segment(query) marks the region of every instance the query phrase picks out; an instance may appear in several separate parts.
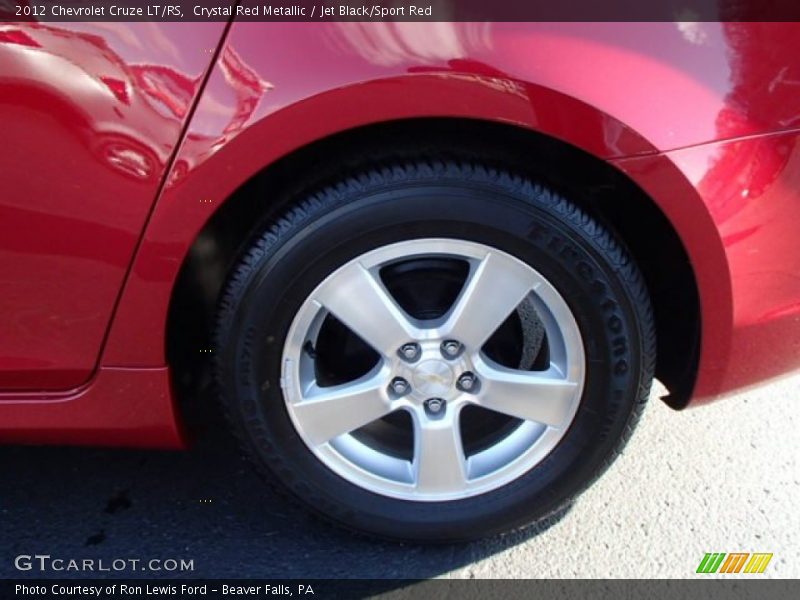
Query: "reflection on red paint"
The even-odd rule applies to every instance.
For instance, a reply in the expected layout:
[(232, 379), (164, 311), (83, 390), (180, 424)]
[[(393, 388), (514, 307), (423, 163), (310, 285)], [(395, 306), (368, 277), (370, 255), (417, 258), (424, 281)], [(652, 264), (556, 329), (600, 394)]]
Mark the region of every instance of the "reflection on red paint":
[(223, 50), (219, 67), (226, 80), (235, 94), (236, 99), (232, 116), (229, 122), (222, 131), (224, 136), (234, 134), (242, 129), (251, 118), (264, 94), (273, 88), (272, 84), (262, 79), (254, 69), (244, 62), (232, 45), (227, 45)]
[(124, 104), (130, 104), (130, 100), (126, 82), (122, 80), (106, 76), (101, 76), (100, 79), (105, 84), (118, 100)]
[(36, 40), (24, 31), (19, 29), (10, 28), (4, 31), (0, 31), (0, 43), (5, 44), (17, 44), (35, 48), (39, 48), (42, 46)]
[[(224, 23), (203, 25), (170, 40), (172, 47), (160, 53), (154, 49), (163, 35), (159, 30), (182, 31), (171, 24), (84, 24), (0, 23), (0, 126), (4, 140), (0, 156), (4, 185), (0, 200), (0, 314), (15, 316), (12, 323), (3, 327), (0, 336), (0, 389), (26, 388), (57, 389), (82, 384), (94, 370), (109, 320), (136, 242), (199, 86), (208, 59), (184, 61), (180, 56), (217, 42)], [(150, 37), (154, 43), (141, 44)]]
[(261, 78), (255, 70), (243, 61), (232, 45), (226, 45), (222, 51), (217, 66), (233, 96), (233, 101), (222, 108), (220, 115), (224, 115), (225, 123), (216, 136), (202, 135), (196, 132), (188, 132), (185, 139), (184, 151), (173, 163), (167, 183), (168, 188), (178, 184), (189, 174), (193, 164), (201, 163), (246, 127), (253, 117), (262, 99), (274, 86)]
[(138, 89), (150, 100), (167, 108), (172, 115), (179, 118), (185, 117), (188, 112), (199, 85), (199, 79), (191, 79), (173, 69), (156, 65), (132, 65), (130, 69)]

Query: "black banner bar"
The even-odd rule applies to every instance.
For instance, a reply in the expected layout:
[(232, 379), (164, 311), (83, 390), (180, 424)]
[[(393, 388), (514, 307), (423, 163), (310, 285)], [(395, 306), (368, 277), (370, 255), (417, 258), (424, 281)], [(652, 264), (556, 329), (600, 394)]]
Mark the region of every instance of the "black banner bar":
[(360, 2), (349, 0), (29, 0), (0, 0), (0, 20), (52, 22), (79, 21), (168, 21), (179, 22), (226, 21), (230, 20), (274, 22), (305, 21), (375, 21), (471, 21), (494, 22), (536, 21), (541, 22), (570, 21), (676, 21), (691, 22), (714, 21), (800, 21), (800, 0), (412, 0), (366, 0)]
[(99, 598), (111, 600), (137, 598), (174, 598), (199, 600), (225, 598), (312, 599), (316, 600), (372, 598), (376, 597), (394, 600), (441, 598), (464, 600), (499, 598), (503, 600), (562, 599), (589, 597), (595, 600), (612, 600), (640, 598), (651, 600), (673, 600), (677, 598), (703, 598), (707, 600), (780, 600), (798, 597), (799, 586), (796, 580), (768, 580), (759, 576), (733, 577), (726, 579), (659, 580), (349, 580), (116, 580), (65, 579), (61, 580), (7, 580), (0, 584), (0, 597), (4, 599), (36, 598), (53, 600)]

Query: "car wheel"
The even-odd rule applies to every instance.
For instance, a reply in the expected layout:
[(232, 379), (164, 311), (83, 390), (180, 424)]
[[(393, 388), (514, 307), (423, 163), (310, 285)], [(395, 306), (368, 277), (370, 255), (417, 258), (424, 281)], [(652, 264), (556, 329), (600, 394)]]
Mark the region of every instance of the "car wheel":
[(613, 234), (556, 192), (501, 169), (454, 162), (422, 161), (367, 169), (304, 198), (254, 240), (232, 273), (220, 304), (215, 348), (216, 376), (226, 414), (245, 451), (262, 473), (313, 511), (343, 526), (378, 536), (425, 541), (459, 541), (501, 533), (532, 523), (562, 508), (598, 476), (622, 448), (649, 393), (655, 358), (655, 332), (647, 291), (636, 265)]

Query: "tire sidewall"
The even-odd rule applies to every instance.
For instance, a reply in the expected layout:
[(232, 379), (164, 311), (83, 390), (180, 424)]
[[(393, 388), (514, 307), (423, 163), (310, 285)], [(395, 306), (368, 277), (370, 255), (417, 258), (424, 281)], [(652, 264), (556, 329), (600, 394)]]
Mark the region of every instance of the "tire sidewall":
[[(513, 180), (488, 182), (428, 180), (416, 180), (320, 195), (262, 237), (255, 252), (251, 252), (230, 287), (220, 323), (218, 348), (219, 378), (225, 404), (248, 451), (304, 503), (346, 525), (391, 537), (442, 540), (488, 535), (515, 528), (556, 511), (596, 478), (614, 455), (620, 439), (624, 438), (646, 379), (639, 323), (646, 318), (621, 274), (626, 267), (618, 248), (604, 231), (574, 207), (549, 192)], [(282, 356), (286, 335), (299, 307), (323, 279), (347, 262), (377, 247), (418, 238), (455, 238), (493, 246), (531, 265), (558, 290), (572, 311), (583, 338), (587, 369), (582, 400), (569, 430), (547, 457), (523, 476), (498, 489), (465, 499), (445, 502), (413, 502), (378, 495), (353, 485), (324, 466), (297, 434), (286, 409), (280, 383)]]

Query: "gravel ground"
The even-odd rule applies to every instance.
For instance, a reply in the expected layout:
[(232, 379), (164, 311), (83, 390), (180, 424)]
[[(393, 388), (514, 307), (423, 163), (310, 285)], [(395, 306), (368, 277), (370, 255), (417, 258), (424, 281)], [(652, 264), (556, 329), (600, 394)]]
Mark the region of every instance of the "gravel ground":
[[(524, 578), (691, 578), (704, 552), (774, 552), (765, 577), (800, 577), (800, 466), (798, 459), (800, 376), (792, 377), (702, 408), (675, 413), (654, 398), (625, 452), (604, 477), (565, 513), (538, 528), (501, 539), (459, 546), (425, 547), (364, 541), (321, 525), (264, 489), (212, 418), (207, 418), (203, 441), (187, 453), (12, 447), (0, 448), (0, 577), (62, 576), (66, 573), (16, 572), (12, 562), (18, 554), (45, 554), (66, 558), (185, 558), (194, 560), (194, 571), (183, 576), (203, 577)], [(156, 577), (161, 574), (125, 571), (116, 575)]]

